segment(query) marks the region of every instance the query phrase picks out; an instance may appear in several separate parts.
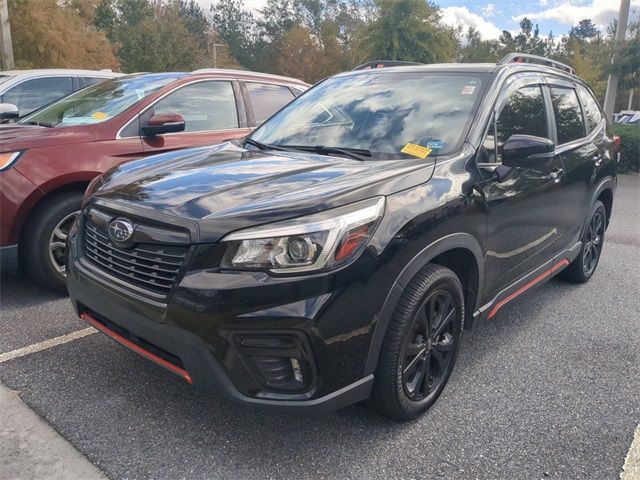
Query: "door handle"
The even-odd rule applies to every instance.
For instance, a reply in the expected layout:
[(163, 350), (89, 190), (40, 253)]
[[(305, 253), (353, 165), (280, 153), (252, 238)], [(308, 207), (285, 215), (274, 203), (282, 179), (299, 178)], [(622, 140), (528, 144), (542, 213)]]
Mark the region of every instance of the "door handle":
[(560, 181), (560, 176), (563, 174), (564, 170), (565, 169), (560, 168), (556, 168), (550, 172), (549, 177), (555, 181), (555, 183), (559, 183)]

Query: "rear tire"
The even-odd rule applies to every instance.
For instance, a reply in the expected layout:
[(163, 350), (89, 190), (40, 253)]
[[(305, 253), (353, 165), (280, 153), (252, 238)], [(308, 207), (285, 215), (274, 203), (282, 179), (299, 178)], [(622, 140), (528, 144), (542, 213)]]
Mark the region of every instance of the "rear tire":
[(66, 269), (64, 265), (66, 254), (66, 235), (77, 214), (80, 210), (83, 194), (79, 192), (68, 192), (53, 195), (37, 206), (25, 228), (20, 247), (20, 265), (34, 281), (66, 294)]
[(581, 238), (582, 245), (578, 257), (565, 269), (558, 274), (558, 278), (573, 283), (586, 283), (593, 275), (598, 265), (602, 250), (605, 236), (606, 222), (606, 210), (604, 204), (598, 200), (593, 207), (590, 213)]
[(444, 389), (455, 364), (460, 338), (464, 311), (463, 288), (456, 274), (448, 268), (434, 264), (427, 264), (409, 283), (399, 301), (388, 328), (382, 347), (375, 376), (371, 404), (381, 414), (397, 420), (410, 420), (419, 416), (432, 406)]

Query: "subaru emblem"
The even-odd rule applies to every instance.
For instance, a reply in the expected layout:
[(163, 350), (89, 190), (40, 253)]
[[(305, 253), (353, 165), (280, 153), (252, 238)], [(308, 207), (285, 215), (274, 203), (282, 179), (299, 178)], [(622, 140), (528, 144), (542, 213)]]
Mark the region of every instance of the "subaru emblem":
[(109, 235), (113, 241), (120, 242), (120, 243), (125, 242), (131, 238), (133, 234), (134, 229), (134, 225), (128, 220), (123, 218), (117, 218), (109, 223), (108, 227)]

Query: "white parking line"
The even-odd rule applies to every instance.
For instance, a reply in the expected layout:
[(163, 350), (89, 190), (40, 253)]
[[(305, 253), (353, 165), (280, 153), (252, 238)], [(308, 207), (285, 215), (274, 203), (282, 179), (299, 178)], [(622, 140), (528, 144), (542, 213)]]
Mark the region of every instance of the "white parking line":
[(88, 327), (71, 333), (50, 339), (5, 353), (0, 354), (0, 363), (1, 363), (50, 348), (63, 344), (97, 333), (97, 330), (92, 327)]
[(640, 479), (640, 425), (636, 428), (634, 437), (623, 467), (623, 471), (620, 475), (620, 480), (636, 480)]

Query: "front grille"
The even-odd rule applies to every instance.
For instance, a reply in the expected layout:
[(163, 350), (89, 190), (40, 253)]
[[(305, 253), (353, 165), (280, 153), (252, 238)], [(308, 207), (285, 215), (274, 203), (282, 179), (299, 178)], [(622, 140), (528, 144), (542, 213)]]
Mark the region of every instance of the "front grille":
[(175, 283), (179, 271), (187, 255), (188, 246), (161, 245), (148, 243), (141, 243), (129, 248), (122, 248), (117, 246), (111, 241), (105, 228), (94, 223), (89, 218), (85, 218), (84, 237), (84, 250), (85, 256), (94, 267), (124, 282), (152, 292), (163, 297), (167, 295)]

